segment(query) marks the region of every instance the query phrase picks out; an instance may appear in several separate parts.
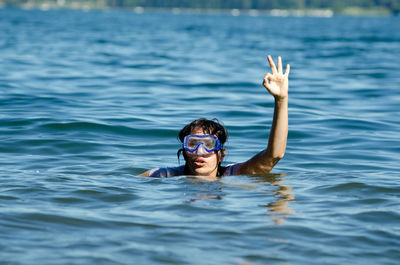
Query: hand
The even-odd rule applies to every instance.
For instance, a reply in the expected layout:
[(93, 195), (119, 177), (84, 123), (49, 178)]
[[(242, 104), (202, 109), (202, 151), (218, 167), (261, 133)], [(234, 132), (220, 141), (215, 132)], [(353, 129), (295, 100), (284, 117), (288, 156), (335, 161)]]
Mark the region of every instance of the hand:
[(288, 63), (286, 67), (285, 73), (283, 73), (282, 68), (282, 60), (280, 56), (278, 58), (278, 69), (276, 69), (276, 67), (272, 58), (269, 54), (268, 56), (268, 61), (270, 65), (272, 73), (267, 73), (264, 78), (263, 83), (264, 87), (269, 91), (269, 93), (275, 97), (275, 99), (283, 99), (288, 97), (288, 78), (290, 70), (290, 66)]

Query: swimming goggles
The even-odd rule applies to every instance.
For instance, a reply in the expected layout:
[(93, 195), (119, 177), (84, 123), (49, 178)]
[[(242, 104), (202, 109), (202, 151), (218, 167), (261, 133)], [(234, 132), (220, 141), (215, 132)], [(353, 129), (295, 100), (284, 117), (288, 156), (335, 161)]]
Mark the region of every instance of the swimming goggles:
[(190, 152), (194, 152), (195, 151), (201, 146), (208, 152), (217, 151), (221, 149), (223, 149), (223, 145), (221, 145), (219, 140), (216, 136), (212, 135), (205, 134), (203, 135), (189, 135), (185, 136), (183, 143), (183, 145), (184, 149)]

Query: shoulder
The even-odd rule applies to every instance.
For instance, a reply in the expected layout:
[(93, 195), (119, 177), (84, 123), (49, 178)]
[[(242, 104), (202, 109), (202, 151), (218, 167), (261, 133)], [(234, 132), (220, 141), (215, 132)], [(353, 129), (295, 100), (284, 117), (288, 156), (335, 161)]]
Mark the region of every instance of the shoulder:
[(238, 175), (239, 170), (243, 163), (236, 163), (234, 164), (230, 164), (227, 166), (226, 167), (224, 173), (221, 175), (224, 176)]
[(184, 166), (177, 166), (179, 167), (174, 167), (156, 168), (149, 171), (149, 177), (160, 178), (164, 178), (168, 177), (179, 176), (184, 175)]

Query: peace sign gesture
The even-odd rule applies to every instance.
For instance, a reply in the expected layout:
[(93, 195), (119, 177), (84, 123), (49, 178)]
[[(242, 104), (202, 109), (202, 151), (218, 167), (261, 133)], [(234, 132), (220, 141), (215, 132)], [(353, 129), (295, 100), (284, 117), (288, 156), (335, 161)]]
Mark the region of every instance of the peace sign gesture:
[(280, 56), (278, 56), (278, 69), (277, 69), (273, 60), (271, 56), (269, 54), (267, 58), (270, 65), (272, 73), (267, 73), (264, 78), (263, 83), (264, 86), (269, 92), (272, 95), (277, 99), (281, 99), (289, 97), (288, 96), (288, 78), (290, 70), (290, 65), (288, 64), (287, 63), (285, 73), (283, 73), (282, 68), (282, 60)]

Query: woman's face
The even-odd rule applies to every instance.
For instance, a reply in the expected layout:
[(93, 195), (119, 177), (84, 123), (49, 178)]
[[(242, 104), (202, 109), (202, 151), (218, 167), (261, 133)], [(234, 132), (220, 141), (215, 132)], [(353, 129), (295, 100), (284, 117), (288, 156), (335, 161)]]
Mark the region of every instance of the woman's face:
[[(185, 156), (187, 168), (189, 169), (191, 175), (207, 176), (211, 176), (216, 177), (218, 170), (218, 152), (224, 152), (222, 151), (213, 151), (203, 155), (197, 155), (195, 151), (194, 153), (185, 150)], [(207, 134), (200, 128), (195, 128), (190, 134), (202, 135)], [(222, 155), (220, 163), (224, 157)]]

